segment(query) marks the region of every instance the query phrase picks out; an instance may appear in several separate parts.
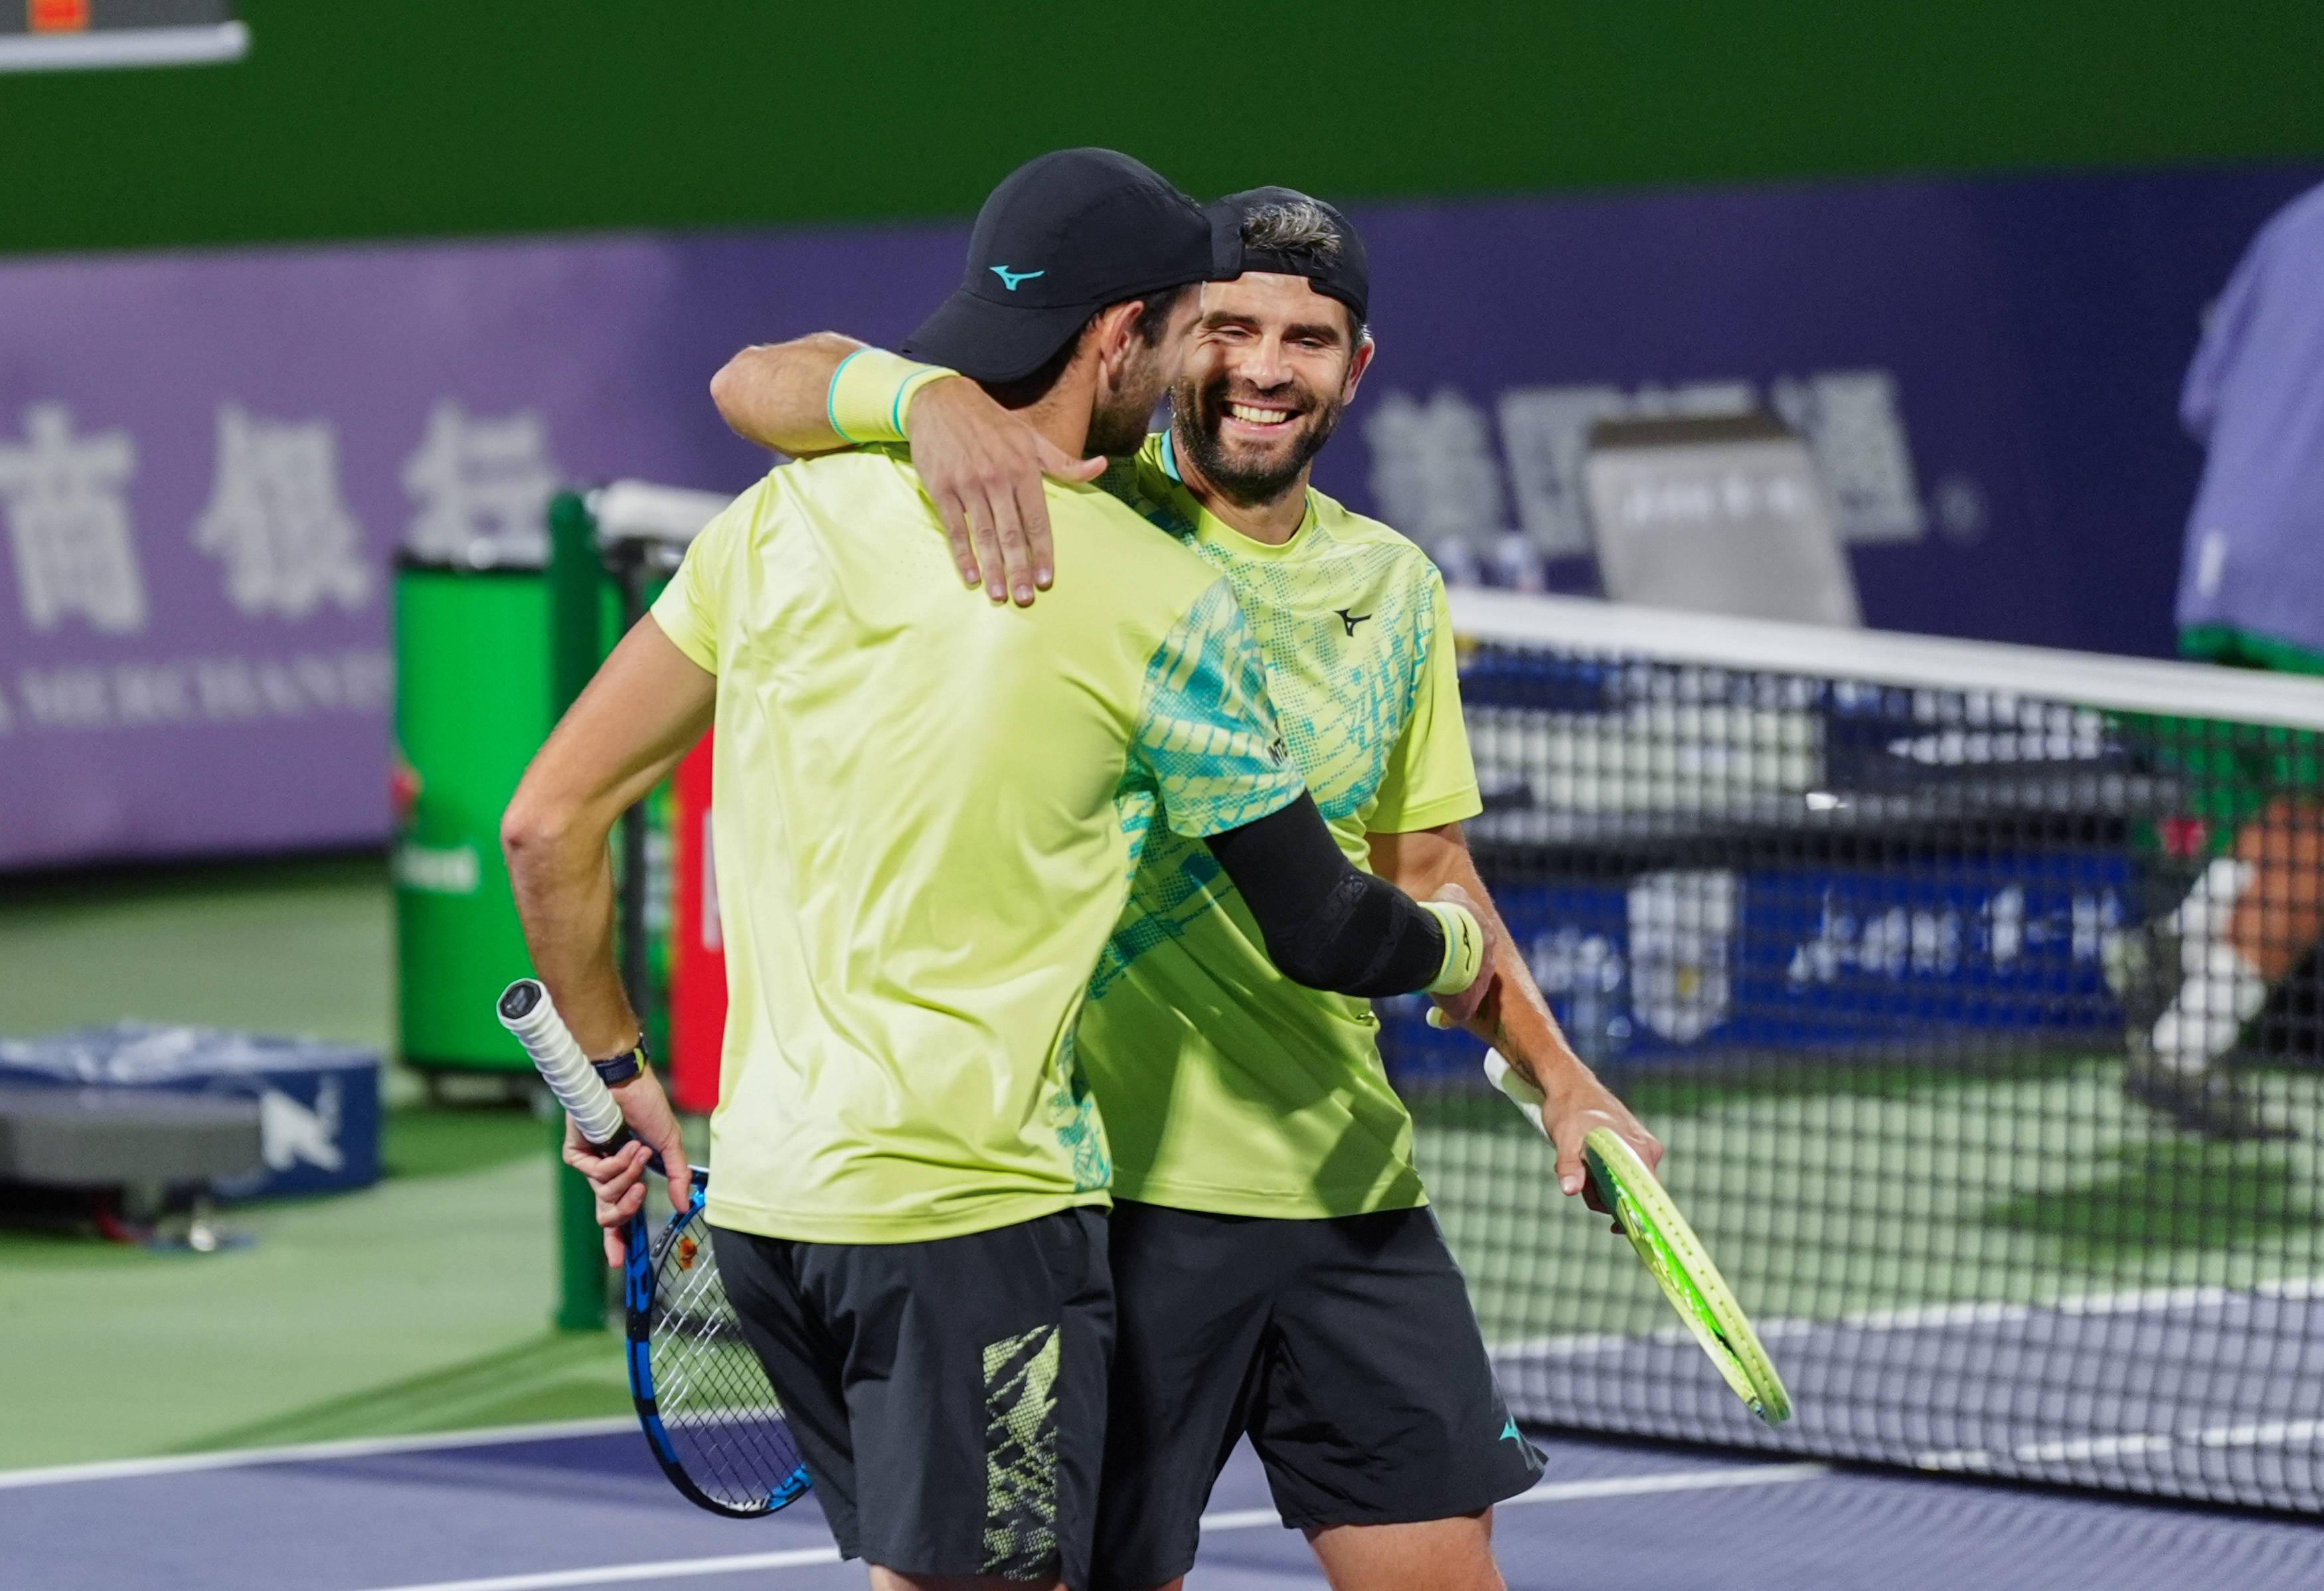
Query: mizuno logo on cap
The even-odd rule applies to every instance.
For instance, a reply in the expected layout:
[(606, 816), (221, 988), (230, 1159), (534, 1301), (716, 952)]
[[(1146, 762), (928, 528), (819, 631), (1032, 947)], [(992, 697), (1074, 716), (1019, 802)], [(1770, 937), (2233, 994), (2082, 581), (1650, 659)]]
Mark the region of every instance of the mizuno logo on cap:
[(1012, 272), (1004, 266), (994, 265), (988, 268), (1000, 278), (1004, 287), (1013, 293), (1021, 282), (1045, 275), (1046, 270), (1025, 272)]

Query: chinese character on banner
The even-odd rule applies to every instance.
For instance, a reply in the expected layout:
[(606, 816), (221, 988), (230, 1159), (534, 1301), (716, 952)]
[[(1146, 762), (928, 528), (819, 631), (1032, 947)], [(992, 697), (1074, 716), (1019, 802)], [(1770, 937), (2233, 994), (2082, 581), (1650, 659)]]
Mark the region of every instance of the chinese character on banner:
[(136, 467), (135, 445), (127, 431), (113, 430), (75, 437), (70, 412), (60, 402), (32, 404), (24, 412), (25, 442), (0, 441), (0, 503), (5, 503), (22, 606), (27, 623), (36, 631), (53, 630), (67, 615), (78, 614), (101, 633), (127, 634), (143, 630), (148, 611), (133, 541), (125, 488)]
[(500, 418), (472, 417), (454, 400), (438, 401), (429, 416), (423, 442), (404, 466), (401, 485), (419, 510), (408, 527), (407, 546), (417, 556), (479, 566), (506, 563), (540, 564), (548, 555), (547, 504), (561, 480), (549, 454), (546, 424), (529, 410)]
[(1892, 374), (1878, 370), (1818, 373), (1803, 381), (1786, 378), (1774, 383), (1770, 396), (1778, 415), (1805, 438), (1834, 500), (1844, 540), (1850, 541), (1914, 541), (1923, 534), (1926, 526)]
[(1370, 487), (1383, 517), (1400, 532), (1427, 548), (1447, 540), (1463, 541), (1475, 549), (1491, 546), (1507, 529), (1506, 495), (1485, 412), (1456, 391), (1442, 388), (1425, 404), (1400, 392), (1388, 392), (1364, 422), (1371, 458)]
[(327, 599), (348, 610), (362, 606), (374, 590), (374, 577), (364, 563), (361, 528), (343, 502), (338, 483), (336, 430), (327, 420), (287, 423), (254, 418), (232, 402), (219, 407), (217, 466), (211, 501), (191, 532), (197, 548), (225, 561), (226, 592), (245, 615), (303, 618)]

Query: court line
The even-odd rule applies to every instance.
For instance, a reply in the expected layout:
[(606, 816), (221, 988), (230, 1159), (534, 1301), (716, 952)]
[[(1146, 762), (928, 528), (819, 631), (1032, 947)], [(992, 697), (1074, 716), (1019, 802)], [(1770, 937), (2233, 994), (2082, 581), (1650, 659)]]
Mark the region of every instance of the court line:
[(635, 1582), (669, 1577), (691, 1578), (840, 1562), (836, 1546), (791, 1550), (542, 1572), (430, 1583), (388, 1588), (392, 1591), (562, 1591), (567, 1588)]
[(2324, 1420), (2310, 1420), (2268, 1421), (2200, 1432), (2194, 1440), (2206, 1447), (2295, 1445), (2301, 1442), (2324, 1439)]
[(2223, 1286), (2203, 1285), (2105, 1293), (2069, 1295), (2046, 1307), (2069, 1315), (2089, 1315), (2159, 1311), (2220, 1307), (2238, 1296), (2254, 1296), (2257, 1289), (2230, 1290)]
[(0, 1490), (88, 1481), (136, 1478), (264, 1465), (324, 1461), (616, 1434), (638, 1429), (634, 1415), (597, 1419), (524, 1424), (399, 1437), (374, 1438), (80, 1464), (0, 1472)]
[[(2310, 1419), (2260, 1422), (2209, 1429), (2185, 1435), (2161, 1433), (2130, 1433), (2024, 1445), (2009, 1451), (2009, 1459), (2023, 1465), (2066, 1465), (2102, 1458), (2158, 1453), (2188, 1445), (2216, 1448), (2233, 1447), (2293, 1447), (2324, 1441), (2324, 1420)], [(1913, 1465), (1923, 1469), (1960, 1472), (1984, 1472), (1995, 1468), (2001, 1459), (1992, 1449), (1955, 1449), (1923, 1452), (1914, 1457)]]
[(1842, 1316), (1840, 1324), (1865, 1330), (1901, 1331), (1968, 1325), (2011, 1323), (2030, 1317), (2035, 1309), (2034, 1305), (1994, 1302), (1971, 1302), (1863, 1311)]
[(2037, 1464), (2065, 1463), (2160, 1452), (2173, 1446), (2173, 1438), (2161, 1434), (2130, 1434), (2078, 1438), (2026, 1445), (2015, 1449), (2015, 1457), (2023, 1462)]
[[(383, 1587), (378, 1591), (549, 1591), (669, 1578), (695, 1578), (839, 1562), (835, 1546), (764, 1553), (599, 1567)], [(1829, 1466), (1814, 1463), (1740, 1466), (1569, 1482), (1544, 1482), (1526, 1493), (1501, 1503), (1499, 1507), (1744, 1486), (1793, 1484), (1823, 1477), (1831, 1472)], [(1200, 1522), (1204, 1534), (1282, 1525), (1278, 1513), (1270, 1507), (1209, 1512)]]
[(2324, 1297), (2324, 1276), (2273, 1280), (2257, 1283), (2255, 1290), (2264, 1296), (2296, 1300), (2301, 1300)]

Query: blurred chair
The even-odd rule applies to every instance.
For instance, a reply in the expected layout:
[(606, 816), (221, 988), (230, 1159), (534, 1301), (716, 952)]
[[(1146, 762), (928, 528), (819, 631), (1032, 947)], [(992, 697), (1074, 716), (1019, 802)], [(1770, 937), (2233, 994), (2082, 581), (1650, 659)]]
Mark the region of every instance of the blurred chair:
[(1862, 622), (1852, 572), (1840, 541), (1831, 497), (1803, 442), (1770, 414), (1756, 411), (1735, 414), (1601, 420), (1590, 430), (1584, 465), (1585, 497), (1604, 594), (1610, 601), (1857, 628)]

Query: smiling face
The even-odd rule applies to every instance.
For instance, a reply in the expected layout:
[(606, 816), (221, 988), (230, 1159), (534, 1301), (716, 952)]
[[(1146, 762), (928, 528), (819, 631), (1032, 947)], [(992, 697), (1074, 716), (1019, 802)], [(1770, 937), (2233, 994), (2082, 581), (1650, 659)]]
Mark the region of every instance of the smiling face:
[(1173, 398), (1179, 448), (1204, 480), (1228, 497), (1247, 506), (1270, 502), (1304, 482), (1304, 473), (1333, 430), (1372, 354), (1370, 339), (1358, 343), (1352, 311), (1302, 276), (1250, 272), (1230, 282), (1210, 284), (1204, 291), (1201, 319)]

